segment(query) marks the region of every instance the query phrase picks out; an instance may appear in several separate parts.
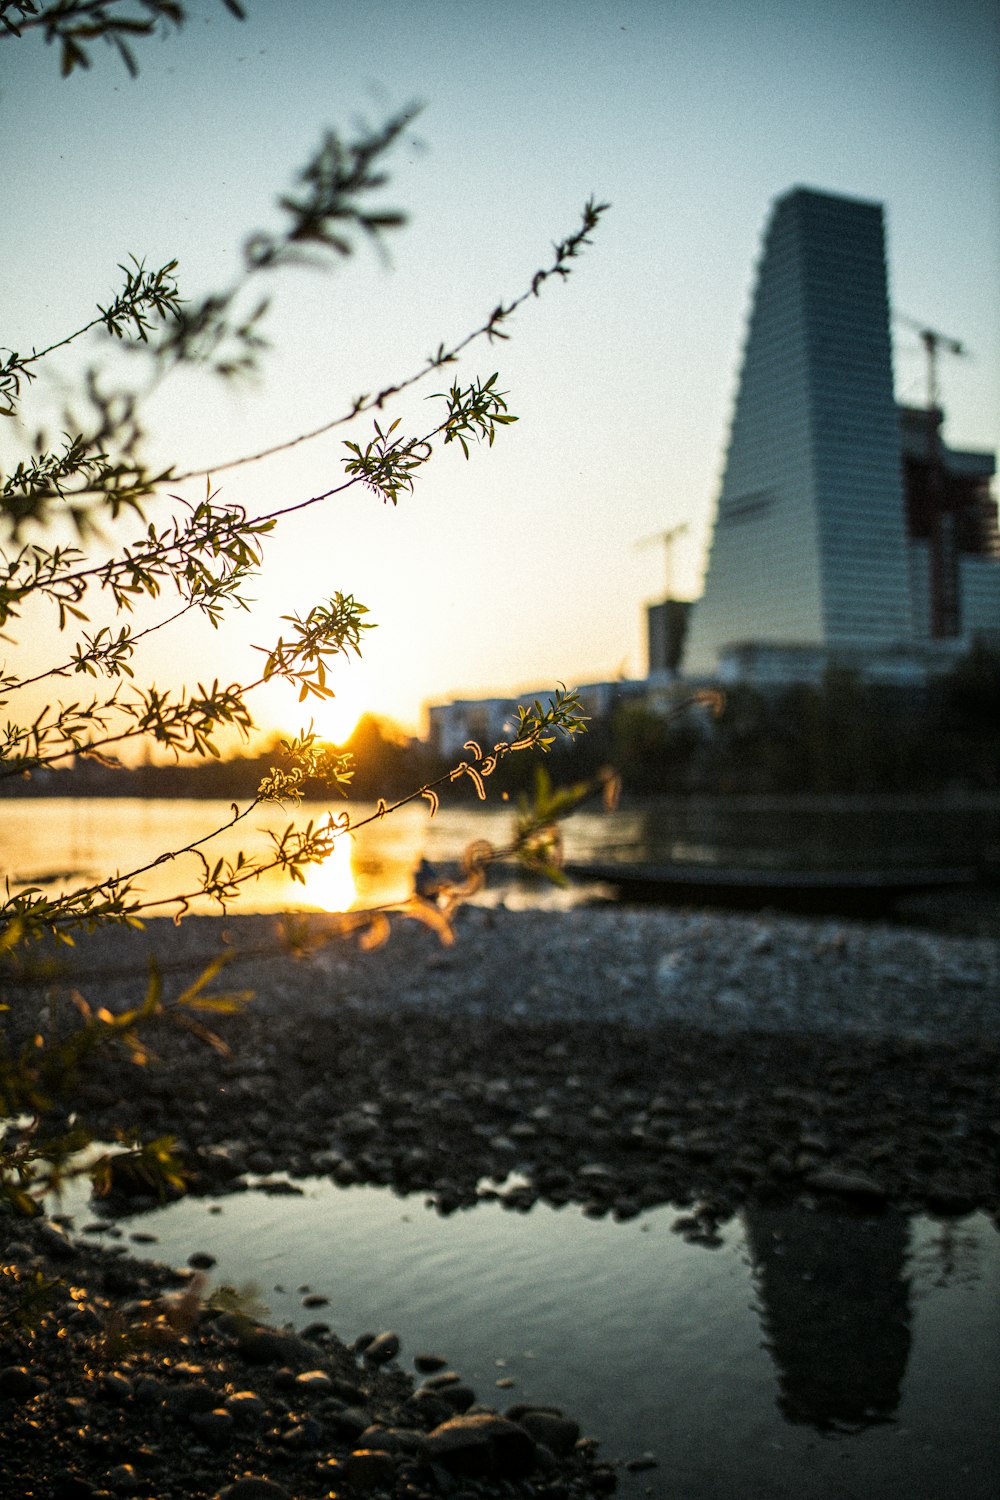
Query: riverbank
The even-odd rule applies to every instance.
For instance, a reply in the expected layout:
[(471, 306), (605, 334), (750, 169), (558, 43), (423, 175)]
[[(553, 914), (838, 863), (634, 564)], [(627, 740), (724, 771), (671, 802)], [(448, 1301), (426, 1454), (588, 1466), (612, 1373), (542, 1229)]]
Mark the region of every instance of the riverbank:
[[(297, 960), (278, 944), (273, 918), (152, 924), (145, 934), (107, 933), (81, 943), (64, 978), (92, 1000), (121, 1006), (142, 996), (149, 950), (160, 953), (166, 993), (175, 995), (222, 942), (237, 954), (216, 985), (254, 986), (258, 996), (242, 1016), (217, 1020), (231, 1053), (223, 1058), (187, 1034), (160, 1037), (161, 1065), (141, 1072), (119, 1059), (94, 1071), (82, 1099), (99, 1130), (174, 1131), (200, 1191), (288, 1190), (287, 1175), (384, 1184), (430, 1197), (445, 1214), (495, 1195), (512, 1210), (575, 1201), (589, 1215), (631, 1219), (655, 1204), (674, 1204), (677, 1232), (708, 1246), (740, 1204), (788, 1204), (870, 1214), (888, 1208), (956, 1215), (980, 1207), (1000, 1220), (1000, 943), (851, 923), (598, 908), (559, 915), (466, 909), (460, 914), (456, 946), (445, 949), (428, 930), (400, 921), (386, 945), (372, 954), (320, 940), (333, 919), (309, 919), (313, 950)], [(296, 1379), (312, 1365), (358, 1387), (371, 1425), (395, 1423), (411, 1394), (402, 1388), (392, 1413), (364, 1383), (379, 1369), (348, 1351), (354, 1375), (346, 1375), (335, 1337), (270, 1366), (247, 1368), (232, 1326), (208, 1318), (190, 1327), (157, 1391), (147, 1384), (146, 1353), (108, 1387), (88, 1385), (79, 1431), (106, 1440), (63, 1456), (89, 1489), (50, 1491), (87, 1497), (129, 1463), (137, 1494), (211, 1496), (247, 1468), (306, 1498), (327, 1494), (317, 1462), (347, 1462), (363, 1430), (337, 1435), (330, 1418), (349, 1401), (316, 1382), (327, 1404), (317, 1415)], [(80, 1301), (104, 1327), (125, 1327), (170, 1286), (143, 1285), (149, 1272), (95, 1256), (74, 1238), (62, 1273), (95, 1291)], [(165, 1461), (186, 1400), (208, 1417), (242, 1388), (253, 1390), (269, 1415), (252, 1439), (217, 1417), (218, 1449), (195, 1423), (198, 1469), (176, 1480)], [(555, 1470), (515, 1480), (522, 1494), (597, 1494), (609, 1479), (586, 1447)], [(392, 1461), (417, 1494), (448, 1494), (449, 1472), (405, 1453)], [(50, 1387), (33, 1397), (51, 1417), (68, 1414), (66, 1344), (59, 1344)], [(324, 1452), (285, 1443), (282, 1432), (317, 1434)], [(29, 1019), (43, 994), (27, 987), (15, 1010)], [(92, 1351), (99, 1336), (91, 1318), (76, 1347)], [(478, 1480), (460, 1493), (501, 1494), (494, 1481)], [(194, 1385), (209, 1393), (171, 1398), (169, 1391)]]
[(600, 907), (563, 914), (466, 909), (459, 914), (456, 944), (445, 948), (427, 928), (399, 918), (386, 945), (370, 953), (340, 939), (325, 943), (335, 918), (295, 919), (299, 957), (290, 956), (273, 918), (152, 922), (141, 935), (117, 929), (79, 942), (64, 979), (99, 1004), (133, 1005), (144, 990), (149, 954), (158, 953), (167, 994), (179, 992), (222, 947), (234, 956), (214, 987), (254, 988), (255, 998), (239, 1017), (210, 1018), (232, 1051), (224, 1058), (185, 1033), (163, 1038), (161, 1063), (142, 1074), (110, 1055), (92, 1069), (81, 1099), (100, 1131), (172, 1132), (207, 1185), (241, 1185), (248, 1174), (332, 1175), (338, 1182), (379, 1182), (432, 1195), (444, 1211), (471, 1203), (516, 1170), (518, 1200), (576, 1201), (625, 1216), (658, 1202), (701, 1203), (724, 1215), (745, 1197), (822, 1193), (853, 1177), (856, 1196), (913, 1210), (1000, 1208), (1000, 943), (869, 924)]

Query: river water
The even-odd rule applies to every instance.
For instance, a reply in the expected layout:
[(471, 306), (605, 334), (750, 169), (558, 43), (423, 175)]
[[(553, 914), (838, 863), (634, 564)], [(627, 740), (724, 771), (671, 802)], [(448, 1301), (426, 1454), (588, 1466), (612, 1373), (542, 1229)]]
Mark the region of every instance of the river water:
[[(563, 824), (566, 859), (573, 863), (611, 862), (803, 869), (966, 865), (1000, 857), (1000, 797), (929, 803), (923, 799), (720, 798), (658, 799), (610, 813), (581, 810)], [(231, 818), (229, 803), (191, 800), (34, 798), (0, 801), (0, 869), (13, 888), (40, 880), (52, 892), (144, 866), (164, 852), (180, 849)], [(294, 816), (299, 823), (349, 811), (357, 829), (338, 843), (329, 861), (307, 870), (304, 886), (275, 871), (246, 889), (239, 908), (249, 912), (304, 908), (341, 910), (403, 899), (412, 891), (413, 873), (421, 859), (450, 865), (478, 838), (502, 847), (511, 840), (513, 811), (499, 802), (481, 808), (444, 808), (434, 816), (422, 800), (374, 822), (371, 805), (339, 803), (304, 805)], [(285, 829), (294, 813), (277, 807), (259, 808), (241, 828), (222, 834), (204, 848), (209, 861), (266, 844), (269, 833)], [(507, 874), (492, 879), (485, 900), (505, 899), (511, 905), (561, 905), (593, 895), (590, 886), (565, 894), (544, 883), (514, 880)], [(139, 884), (149, 898), (198, 886), (198, 863), (191, 855), (142, 875)], [(193, 903), (193, 910), (213, 910), (204, 900)]]

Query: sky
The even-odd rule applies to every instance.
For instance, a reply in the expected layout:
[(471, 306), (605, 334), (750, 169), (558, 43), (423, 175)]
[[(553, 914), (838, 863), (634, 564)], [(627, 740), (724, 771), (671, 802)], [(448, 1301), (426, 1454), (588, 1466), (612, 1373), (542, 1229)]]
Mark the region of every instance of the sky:
[[(137, 44), (138, 80), (102, 48), (91, 71), (60, 80), (56, 55), (36, 36), (0, 41), (0, 128), (5, 149), (0, 239), (0, 345), (39, 348), (85, 322), (117, 286), (117, 265), (131, 253), (151, 266), (177, 257), (183, 289), (192, 296), (229, 283), (247, 232), (277, 222), (272, 206), (327, 129), (377, 123), (413, 101), (423, 106), (393, 157), (384, 202), (409, 216), (384, 258), (365, 250), (335, 270), (284, 273), (276, 282), (263, 377), (238, 391), (183, 379), (157, 396), (149, 412), (153, 456), (183, 469), (215, 466), (324, 423), (357, 395), (413, 373), (441, 342), (459, 338), (526, 286), (592, 194), (612, 205), (573, 276), (523, 308), (505, 345), (481, 346), (459, 368), (463, 380), (498, 372), (517, 422), (466, 463), (453, 447), (439, 454), (395, 510), (361, 489), (289, 521), (270, 544), (250, 615), (232, 617), (220, 633), (185, 626), (150, 637), (138, 666), (163, 687), (213, 677), (247, 680), (282, 617), (341, 590), (362, 600), (375, 623), (362, 658), (335, 675), (336, 707), (313, 714), (319, 732), (338, 738), (365, 707), (419, 729), (425, 703), (645, 674), (644, 603), (664, 594), (667, 556), (656, 535), (686, 524), (671, 552), (671, 588), (692, 598), (700, 592), (761, 238), (774, 199), (798, 184), (885, 203), (890, 295), (898, 312), (963, 341), (967, 357), (942, 357), (940, 379), (951, 445), (1000, 449), (1000, 7), (988, 0), (734, 0), (514, 0), (502, 7), (476, 0), (248, 0), (242, 25), (216, 0), (195, 0), (184, 31)], [(368, 421), (272, 459), (218, 475), (221, 498), (257, 511), (310, 496), (336, 483), (345, 435), (367, 442)], [(900, 323), (894, 355), (898, 398), (922, 401), (926, 371), (916, 332)], [(275, 688), (257, 704), (260, 725), (295, 729), (305, 720), (290, 691)], [(404, 430), (422, 430), (437, 383), (398, 405)], [(52, 648), (40, 623), (7, 659), (22, 669)]]

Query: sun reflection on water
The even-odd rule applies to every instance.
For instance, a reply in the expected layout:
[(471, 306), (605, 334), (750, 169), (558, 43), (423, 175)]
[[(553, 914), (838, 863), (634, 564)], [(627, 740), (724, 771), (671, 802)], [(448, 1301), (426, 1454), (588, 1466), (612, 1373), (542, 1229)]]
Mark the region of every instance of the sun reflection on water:
[(336, 839), (330, 854), (321, 864), (311, 865), (304, 870), (305, 885), (298, 888), (299, 900), (310, 906), (333, 912), (348, 911), (358, 901), (359, 893), (353, 867), (353, 841), (347, 836)]

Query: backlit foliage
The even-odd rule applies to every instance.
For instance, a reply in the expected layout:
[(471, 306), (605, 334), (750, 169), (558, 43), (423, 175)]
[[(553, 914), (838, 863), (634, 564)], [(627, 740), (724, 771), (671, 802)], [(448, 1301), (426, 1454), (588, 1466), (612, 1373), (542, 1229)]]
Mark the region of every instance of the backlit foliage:
[[(276, 679), (291, 683), (301, 701), (333, 696), (338, 659), (361, 653), (368, 612), (349, 592), (339, 591), (305, 611), (286, 614), (279, 639), (258, 647), (262, 664), (245, 682), (206, 681), (168, 692), (143, 678), (142, 642), (195, 613), (217, 628), (232, 610), (250, 610), (248, 585), (264, 562), (267, 541), (285, 516), (363, 486), (395, 505), (406, 499), (438, 449), (457, 441), (466, 458), (515, 420), (496, 374), (451, 382), (424, 431), (409, 434), (382, 414), (397, 395), (456, 362), (471, 345), (505, 339), (510, 316), (551, 278), (566, 278), (606, 207), (593, 201), (518, 298), (498, 304), (461, 339), (443, 344), (413, 372), (345, 404), (315, 431), (295, 435), (265, 451), (278, 452), (367, 417), (374, 436), (345, 439), (341, 474), (325, 490), (252, 513), (221, 496), (209, 474), (149, 465), (142, 393), (183, 367), (198, 366), (229, 382), (255, 370), (265, 349), (270, 273), (291, 263), (333, 264), (365, 242), (379, 248), (405, 217), (381, 202), (387, 156), (413, 118), (409, 109), (347, 141), (329, 131), (280, 203), (285, 228), (249, 235), (233, 285), (193, 303), (181, 297), (176, 260), (152, 270), (132, 255), (122, 262), (120, 289), (70, 332), (40, 348), (0, 351), (0, 628), (8, 658), (0, 670), (0, 781), (87, 759), (113, 763), (126, 748), (154, 746), (174, 756), (219, 757), (222, 733), (252, 734), (255, 690)], [(267, 871), (279, 869), (296, 882), (356, 827), (347, 811), (289, 825), (227, 859), (212, 856), (212, 840), (246, 821), (263, 802), (298, 803), (305, 780), (345, 792), (353, 775), (349, 757), (321, 746), (309, 726), (283, 743), (283, 764), (270, 769), (255, 795), (182, 849), (163, 849), (148, 863), (53, 896), (38, 884), (6, 889), (0, 905), (0, 979), (6, 987), (43, 972), (53, 942), (72, 945), (74, 932), (114, 923), (137, 925), (152, 911), (184, 917), (195, 899), (209, 898), (221, 913)], [(154, 970), (144, 1000), (117, 1015), (76, 995), (72, 1029), (42, 1015), (34, 1026), (0, 1033), (0, 1143), (0, 1196), (24, 1210), (67, 1175), (89, 1138), (83, 1121), (52, 1135), (44, 1127), (95, 1049), (113, 1047), (137, 1067), (150, 1061), (148, 1029), (169, 1020), (220, 1046), (204, 1017), (238, 1007), (246, 997), (213, 991), (221, 961), (171, 1001)], [(0, 47), (35, 29), (60, 48), (63, 73), (87, 66), (94, 42), (111, 43), (134, 73), (133, 40), (184, 22), (184, 7), (169, 0), (33, 3), (0, 3)], [(435, 809), (453, 781), (468, 779), (481, 797), (499, 761), (584, 728), (577, 698), (563, 690), (524, 709), (510, 742), (478, 747), (441, 778), (375, 810), (380, 818), (419, 798)], [(94, 356), (68, 398), (61, 435), (26, 438), (26, 396), (62, 349), (84, 347)], [(100, 1192), (126, 1167), (160, 1185), (179, 1186), (183, 1173), (168, 1141), (124, 1140), (86, 1167)], [(498, 851), (470, 850), (465, 880), (392, 909), (423, 922), (451, 941), (451, 913)], [(61, 643), (49, 665), (29, 676), (17, 668), (17, 635), (29, 610)], [(141, 876), (183, 855), (196, 855), (200, 875), (157, 901), (142, 895)], [(541, 866), (541, 837), (557, 810), (549, 792), (533, 817), (525, 811), (511, 850)], [(391, 909), (345, 915), (338, 928), (370, 946), (385, 939)], [(48, 703), (37, 713), (18, 713), (25, 688), (48, 684)], [(205, 482), (201, 501), (184, 501), (171, 488), (198, 478)], [(129, 350), (133, 382), (104, 357), (111, 348)], [(215, 467), (213, 476), (264, 456), (257, 452)], [(93, 613), (113, 614), (114, 624), (92, 624)]]

